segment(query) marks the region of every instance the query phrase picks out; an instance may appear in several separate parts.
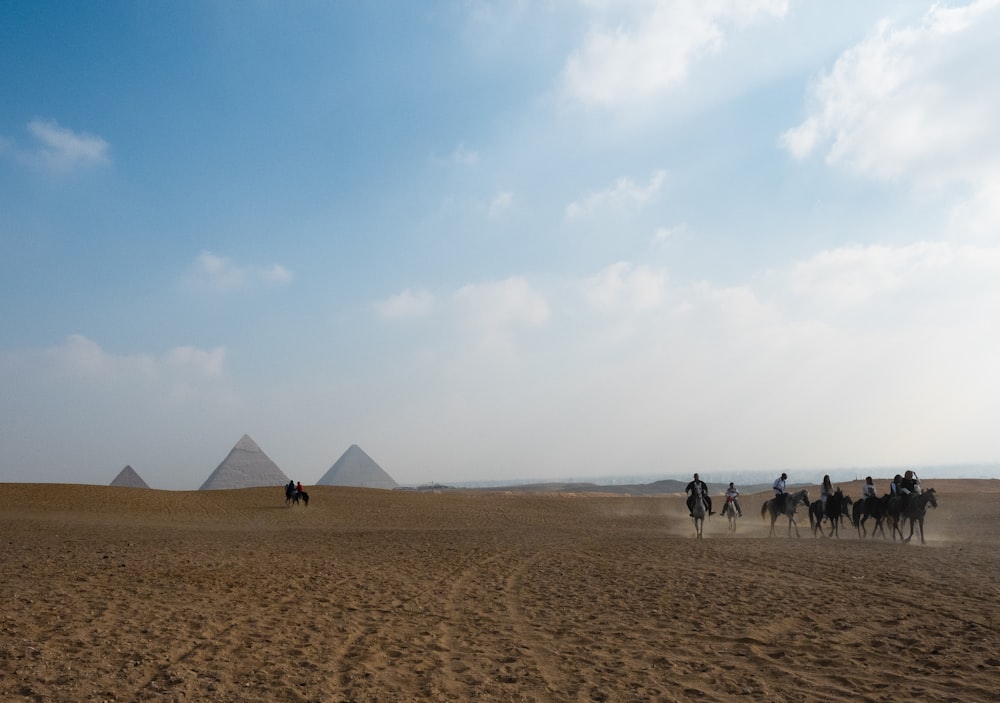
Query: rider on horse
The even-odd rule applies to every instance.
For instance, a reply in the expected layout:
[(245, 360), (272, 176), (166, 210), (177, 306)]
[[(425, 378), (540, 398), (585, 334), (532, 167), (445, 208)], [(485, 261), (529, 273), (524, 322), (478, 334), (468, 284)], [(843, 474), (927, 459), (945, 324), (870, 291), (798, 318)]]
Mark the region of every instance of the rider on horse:
[(779, 478), (775, 480), (772, 486), (774, 493), (774, 503), (778, 508), (783, 508), (785, 500), (787, 495), (786, 488), (787, 474), (783, 471)]
[(701, 499), (709, 515), (713, 515), (712, 504), (711, 498), (708, 493), (708, 488), (706, 484), (699, 479), (698, 473), (694, 473), (692, 481), (686, 486), (685, 490), (688, 495), (687, 502), (687, 506), (689, 509), (689, 513), (693, 518), (693, 507), (697, 498)]
[(907, 506), (911, 495), (916, 495), (920, 493), (919, 486), (919, 480), (912, 470), (907, 470), (904, 475), (899, 485), (899, 493), (902, 497), (903, 509)]
[(874, 486), (872, 477), (868, 476), (865, 480), (862, 490), (862, 498), (864, 499), (877, 497), (877, 492), (875, 486)]
[(735, 487), (733, 482), (730, 482), (725, 494), (726, 500), (723, 510), (723, 515), (728, 510), (735, 508), (738, 516), (742, 518), (742, 510), (738, 500), (739, 492)]

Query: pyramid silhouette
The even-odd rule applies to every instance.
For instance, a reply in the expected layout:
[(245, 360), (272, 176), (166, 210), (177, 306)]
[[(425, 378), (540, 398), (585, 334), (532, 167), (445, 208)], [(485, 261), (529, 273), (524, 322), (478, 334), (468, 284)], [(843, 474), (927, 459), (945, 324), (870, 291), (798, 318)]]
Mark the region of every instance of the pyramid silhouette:
[(229, 489), (285, 485), (289, 479), (249, 436), (244, 434), (225, 458), (205, 481), (199, 490)]
[(391, 489), (399, 487), (396, 481), (387, 473), (356, 444), (352, 444), (344, 453), (331, 467), (316, 484), (325, 485)]
[(113, 486), (139, 488), (149, 488), (148, 484), (138, 475), (130, 465), (126, 465), (109, 485)]

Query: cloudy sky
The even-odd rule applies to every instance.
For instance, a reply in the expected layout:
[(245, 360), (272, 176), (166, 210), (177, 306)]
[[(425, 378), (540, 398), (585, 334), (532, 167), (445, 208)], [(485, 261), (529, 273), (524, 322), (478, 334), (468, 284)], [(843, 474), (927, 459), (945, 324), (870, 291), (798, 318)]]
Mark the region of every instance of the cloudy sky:
[(1000, 81), (1000, 2), (733, 0), (64, 3), (14, 0), (0, 7), (0, 481), (108, 483), (128, 463), (154, 488), (196, 489), (245, 432), (288, 474), (306, 483), (317, 480), (352, 443), (358, 444), (401, 483), (635, 475), (726, 477), (731, 472), (793, 470), (793, 479), (816, 480), (828, 468), (1000, 462)]

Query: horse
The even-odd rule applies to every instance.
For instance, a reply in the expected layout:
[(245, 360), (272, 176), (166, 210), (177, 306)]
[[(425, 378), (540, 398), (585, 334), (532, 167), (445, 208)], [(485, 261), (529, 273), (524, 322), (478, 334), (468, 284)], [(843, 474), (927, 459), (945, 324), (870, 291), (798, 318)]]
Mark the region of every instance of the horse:
[[(889, 500), (887, 510), (892, 528), (892, 533), (894, 541), (896, 532), (900, 533), (900, 541), (909, 542), (912, 538), (918, 524), (922, 544), (926, 544), (924, 536), (924, 521), (928, 502), (932, 507), (937, 508), (936, 492), (932, 487), (922, 493), (910, 495), (904, 507), (902, 496), (896, 496)], [(904, 539), (899, 523), (904, 519), (909, 519), (911, 528), (909, 536)]]
[(293, 488), (292, 489), (286, 488), (285, 494), (286, 496), (286, 505), (295, 505), (301, 500), (306, 508), (308, 506), (309, 498), (308, 493), (304, 491), (298, 491)]
[(691, 505), (690, 512), (693, 519), (696, 532), (696, 539), (703, 539), (703, 530), (706, 512), (705, 504), (700, 495), (696, 495)]
[(844, 495), (841, 489), (837, 488), (834, 494), (827, 498), (825, 509), (822, 500), (815, 501), (809, 505), (809, 513), (810, 525), (815, 536), (819, 533), (824, 533), (821, 523), (824, 518), (828, 519), (830, 523), (830, 537), (835, 536), (839, 538), (840, 519), (844, 516), (850, 517), (849, 508), (853, 501), (849, 496)]
[(828, 497), (826, 505), (826, 517), (831, 522), (830, 536), (836, 536), (839, 540), (839, 529), (841, 521), (845, 516), (850, 518), (850, 507), (853, 502), (851, 498), (843, 493), (841, 489), (837, 488), (833, 495)]
[(728, 517), (728, 531), (735, 534), (737, 521), (740, 516), (736, 508), (735, 502), (732, 498), (727, 497), (722, 510), (722, 513)]
[(803, 489), (793, 494), (784, 494), (765, 501), (762, 506), (761, 515), (763, 520), (770, 512), (771, 522), (770, 536), (774, 535), (775, 522), (780, 515), (786, 516), (789, 521), (788, 534), (790, 538), (792, 526), (795, 525), (796, 537), (800, 536), (794, 517), (795, 511), (800, 502), (808, 506), (809, 498), (807, 489)]
[(852, 521), (858, 532), (859, 538), (867, 537), (867, 530), (864, 522), (869, 518), (876, 520), (871, 532), (874, 539), (876, 531), (880, 531), (884, 539), (885, 538), (883, 522), (886, 514), (886, 504), (889, 496), (879, 497), (871, 496), (853, 503)]
[(817, 536), (817, 532), (822, 532), (821, 522), (824, 516), (823, 513), (823, 507), (821, 499), (808, 504), (808, 515), (810, 524), (810, 528), (815, 536)]

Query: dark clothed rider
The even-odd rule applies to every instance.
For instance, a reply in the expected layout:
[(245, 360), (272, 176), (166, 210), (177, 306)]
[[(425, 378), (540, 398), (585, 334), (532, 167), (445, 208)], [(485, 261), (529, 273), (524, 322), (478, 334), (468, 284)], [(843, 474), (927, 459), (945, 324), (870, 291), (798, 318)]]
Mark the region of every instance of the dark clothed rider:
[(895, 475), (891, 484), (890, 485), (890, 497), (897, 496), (901, 495), (901, 490), (902, 476), (898, 474)]
[(907, 469), (900, 483), (899, 492), (902, 497), (904, 507), (908, 504), (911, 495), (916, 495), (918, 492), (918, 481), (913, 471)]
[(689, 513), (693, 518), (693, 507), (697, 498), (700, 497), (709, 515), (714, 515), (711, 498), (708, 493), (708, 488), (706, 484), (699, 479), (699, 475), (695, 473), (692, 481), (687, 484), (685, 490), (688, 495), (687, 502), (687, 506), (689, 509)]

